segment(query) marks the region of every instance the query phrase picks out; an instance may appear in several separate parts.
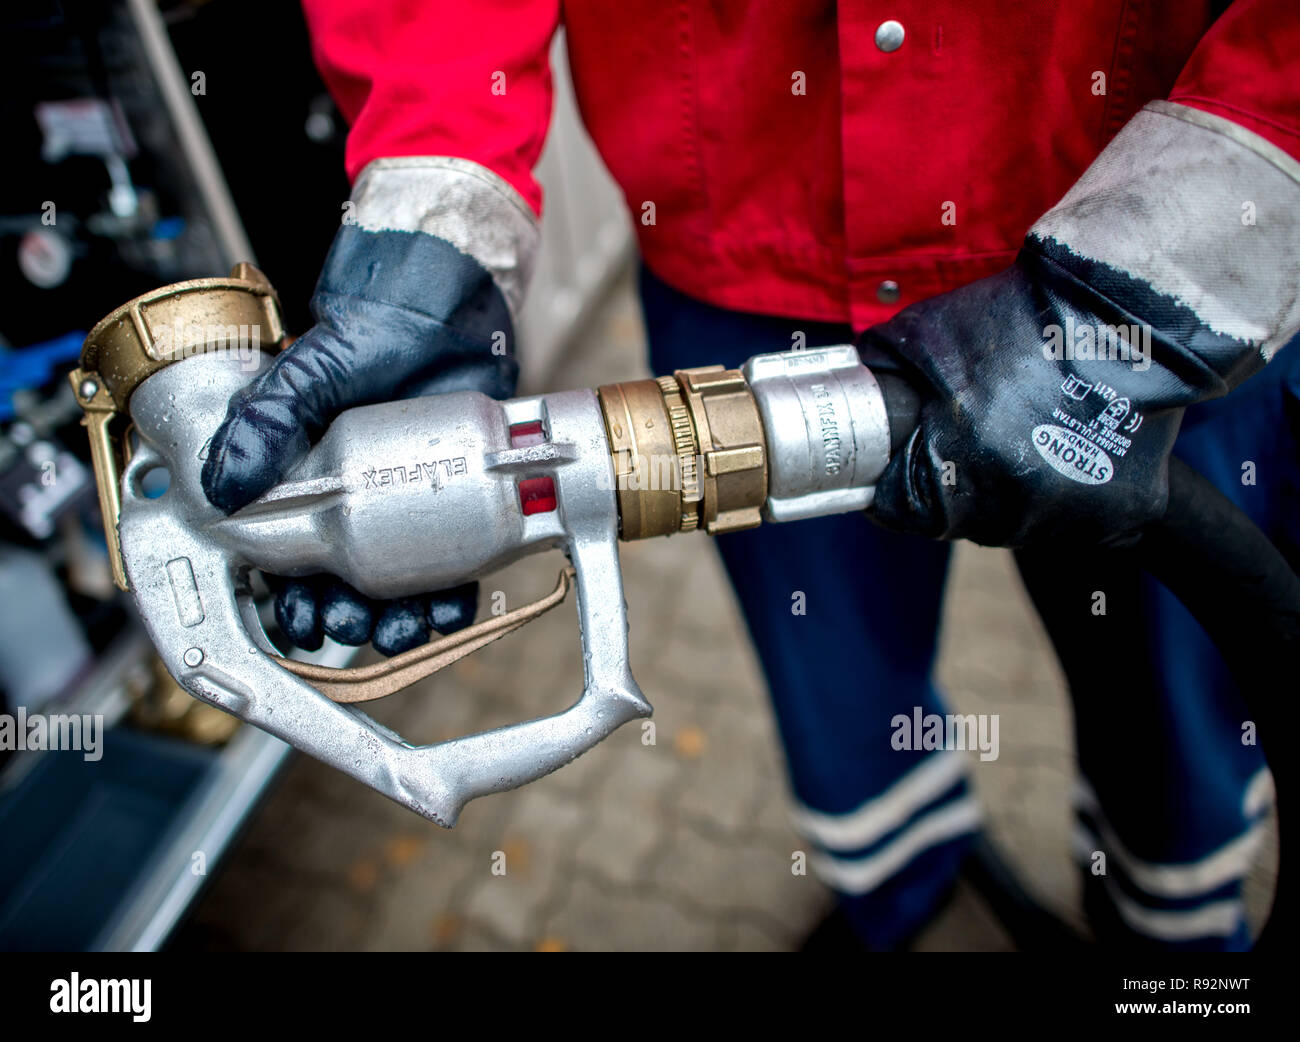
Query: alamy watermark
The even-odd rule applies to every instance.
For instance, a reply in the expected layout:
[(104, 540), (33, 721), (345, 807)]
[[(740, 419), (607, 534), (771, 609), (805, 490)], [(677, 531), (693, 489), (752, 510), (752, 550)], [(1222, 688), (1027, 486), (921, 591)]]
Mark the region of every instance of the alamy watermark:
[(949, 714), (925, 713), (921, 706), (914, 706), (911, 714), (897, 714), (891, 718), (891, 747), (896, 750), (923, 751), (979, 751), (981, 762), (995, 761), (999, 755), (999, 735), (1000, 719), (998, 714)]
[(218, 354), (228, 356), (239, 363), (242, 371), (251, 372), (258, 368), (261, 358), (261, 327), (257, 324), (184, 323), (178, 319), (171, 324), (151, 328), (155, 349), (160, 358), (175, 362), (199, 354)]
[(49, 1006), (52, 1013), (101, 1013), (130, 1014), (133, 1022), (142, 1023), (151, 1020), (151, 979), (122, 978), (116, 979), (82, 978), (78, 972), (72, 972), (68, 978), (57, 978), (50, 983), (51, 996)]
[(1152, 327), (1143, 323), (1119, 324), (1076, 322), (1073, 316), (1067, 316), (1063, 325), (1052, 323), (1043, 328), (1043, 355), (1048, 361), (1103, 360), (1127, 362), (1136, 371), (1145, 371), (1151, 366)]
[[(704, 454), (642, 454), (623, 449), (615, 452), (614, 491), (685, 491), (698, 486), (700, 476), (706, 473)], [(603, 490), (609, 490), (608, 472), (599, 479)]]
[(14, 715), (0, 714), (0, 751), (68, 751), (81, 752), (85, 761), (98, 762), (103, 754), (104, 717), (100, 714), (28, 714), (25, 708), (20, 706)]

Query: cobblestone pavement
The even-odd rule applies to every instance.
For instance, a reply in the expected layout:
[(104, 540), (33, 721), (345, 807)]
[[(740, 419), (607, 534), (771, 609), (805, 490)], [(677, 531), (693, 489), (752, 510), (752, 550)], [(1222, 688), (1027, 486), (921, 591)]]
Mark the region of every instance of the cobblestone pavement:
[[(216, 879), (178, 941), (186, 948), (370, 950), (772, 950), (794, 948), (831, 904), (829, 894), (812, 876), (792, 873), (792, 854), (803, 847), (787, 822), (788, 803), (779, 748), (755, 657), (715, 552), (706, 536), (688, 536), (623, 546), (634, 672), (656, 708), (652, 731), (631, 723), (577, 762), (524, 789), (471, 803), (454, 831), (440, 830), (346, 777), (301, 756), (295, 760)], [(1063, 679), (1005, 552), (959, 547), (946, 607), (939, 677), (957, 711), (1001, 713), (1001, 757), (971, 766), (992, 837), (1042, 900), (1077, 921), (1078, 884), (1068, 857), (1068, 788), (1074, 764)], [(583, 676), (573, 609), (568, 605), (374, 710), (376, 718), (414, 740), (430, 741), (556, 711), (576, 697)], [(606, 305), (552, 386), (586, 386), (643, 373), (639, 318), (629, 282)], [(979, 897), (963, 887), (916, 944), (920, 949), (1007, 949), (1012, 945)], [(559, 556), (527, 560), (485, 586), (484, 599), (499, 588), (513, 605), (551, 588)]]

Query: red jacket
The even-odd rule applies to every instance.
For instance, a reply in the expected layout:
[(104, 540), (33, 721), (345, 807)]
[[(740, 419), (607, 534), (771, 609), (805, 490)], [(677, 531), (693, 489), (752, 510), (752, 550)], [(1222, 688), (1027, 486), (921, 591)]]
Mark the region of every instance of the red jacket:
[[(631, 207), (645, 261), (662, 279), (701, 299), (735, 309), (869, 326), (907, 305), (994, 272), (1010, 263), (1030, 225), (1059, 199), (1112, 137), (1146, 101), (1165, 98), (1234, 120), (1300, 159), (1300, 1), (1237, 0), (1218, 21), (1208, 0), (1027, 0), (981, 4), (968, 0), (618, 0), (574, 0), (562, 6), (570, 60), (583, 119)], [(506, 178), (539, 213), (542, 195), (531, 173), (542, 147), (552, 106), (548, 45), (562, 17), (558, 0), (304, 0), (318, 64), (352, 126), (346, 159), (351, 178), (378, 156), (453, 155), (482, 164)], [(888, 52), (876, 44), (877, 28), (888, 19), (902, 23), (904, 43)]]

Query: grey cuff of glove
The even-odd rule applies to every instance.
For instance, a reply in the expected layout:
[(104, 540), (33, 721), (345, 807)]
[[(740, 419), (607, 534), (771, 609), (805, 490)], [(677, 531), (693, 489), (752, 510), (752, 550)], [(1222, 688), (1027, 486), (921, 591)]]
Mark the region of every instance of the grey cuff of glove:
[(353, 188), (349, 220), (366, 230), (421, 232), (446, 240), (480, 264), (491, 275), (506, 302), (513, 321), (517, 321), (540, 243), (540, 223), (524, 199), (508, 182), (484, 166), (462, 158), (438, 156), (380, 158), (364, 166)]
[(1139, 279), (1192, 310), (1208, 329), (1255, 346), (1266, 361), (1300, 329), (1300, 162), (1240, 124), (1188, 106), (1158, 101), (1149, 103), (1120, 132), (1058, 204), (1036, 222), (1029, 234), (1055, 241), (1078, 256), (1099, 261)]

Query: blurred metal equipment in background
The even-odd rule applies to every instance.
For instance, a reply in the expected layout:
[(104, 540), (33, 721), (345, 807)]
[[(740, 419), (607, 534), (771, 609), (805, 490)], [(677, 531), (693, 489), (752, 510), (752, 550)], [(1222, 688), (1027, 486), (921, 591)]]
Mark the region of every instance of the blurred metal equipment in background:
[[(7, 48), (0, 111), (7, 149), (0, 231), (0, 273), (7, 307), (0, 328), (0, 708), (11, 738), (0, 750), (0, 949), (153, 948), (165, 941), (289, 751), (281, 742), (188, 698), (166, 675), (111, 577), (111, 561), (90, 487), (91, 460), (75, 425), (81, 411), (66, 378), (88, 329), (108, 305), (163, 283), (221, 272), (253, 252), (204, 125), (244, 123), (235, 91), (201, 88), (201, 72), (223, 86), (248, 72), (234, 51), (217, 47), (238, 18), (214, 19), (197, 4), (171, 4), (162, 12), (149, 0), (108, 3), (69, 1), (18, 5), (0, 16)], [(323, 251), (332, 230), (328, 216), (347, 189), (341, 175), (341, 140), (312, 140), (303, 128), (309, 97), (260, 119), (258, 132), (273, 135), (284, 163), (315, 159), (324, 171), (315, 190), (295, 187), (303, 222), (324, 227), (282, 247)], [(285, 12), (267, 13), (267, 28), (311, 100), (326, 96), (311, 68), (297, 9), (287, 4)], [(103, 730), (99, 749), (49, 751), (14, 725), (39, 719), (52, 729), (70, 720)], [(167, 27), (201, 45), (200, 14), (213, 30), (208, 53), (195, 46), (182, 66)], [(335, 649), (324, 657), (341, 664), (350, 653)]]
[[(0, 323), (0, 724), (31, 713), (100, 719), (105, 729), (100, 759), (0, 745), (0, 949), (155, 948), (167, 941), (288, 754), (288, 746), (190, 698), (165, 674), (119, 586), (92, 489), (93, 460), (77, 423), (82, 411), (66, 377), (92, 324), (121, 302), (178, 280), (218, 276), (252, 257), (276, 271), (288, 330), (308, 327), (307, 302), (349, 193), (342, 162), (346, 126), (316, 73), (298, 4), (262, 5), (250, 33), (247, 5), (231, 0), (38, 0), (0, 13), (7, 60), (0, 64), (0, 121), (7, 147), (0, 221), (0, 281), (7, 307)], [(538, 172), (548, 194), (544, 244), (532, 296), (519, 325), (525, 380), (539, 385), (608, 283), (631, 257), (631, 231), (620, 196), (600, 165), (576, 115), (561, 38), (554, 49), (557, 95), (552, 132)], [(307, 661), (341, 667), (355, 652), (330, 643)], [(144, 491), (157, 496), (166, 486), (154, 475)]]

